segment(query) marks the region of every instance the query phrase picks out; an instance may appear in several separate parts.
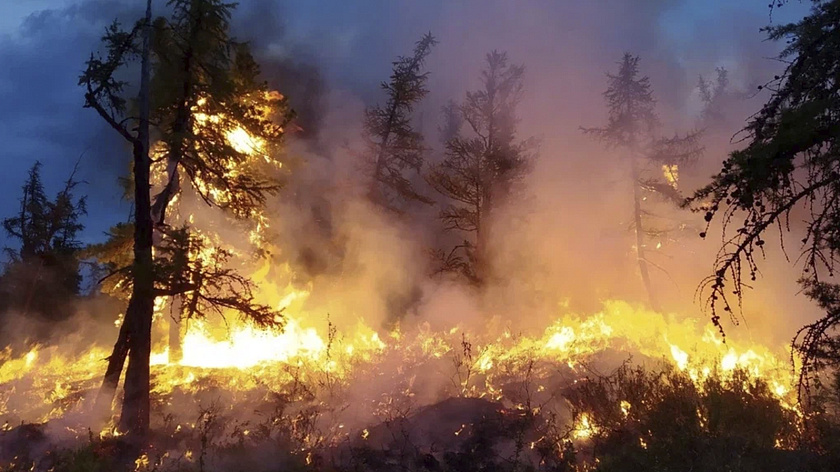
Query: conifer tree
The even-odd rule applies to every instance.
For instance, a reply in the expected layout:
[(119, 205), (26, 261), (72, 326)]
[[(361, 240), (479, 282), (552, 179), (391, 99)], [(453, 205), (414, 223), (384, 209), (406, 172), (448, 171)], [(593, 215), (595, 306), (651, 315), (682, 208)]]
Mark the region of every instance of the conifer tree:
[(40, 176), (41, 162), (36, 162), (31, 168), (22, 190), (20, 212), (15, 216), (4, 219), (2, 223), (7, 234), (19, 243), (19, 248), (6, 248), (9, 259), (0, 282), (4, 310), (12, 310), (28, 318), (54, 322), (66, 319), (73, 314), (72, 300), (79, 294), (81, 280), (79, 259), (81, 244), (77, 237), (83, 226), (79, 220), (86, 212), (86, 199), (74, 197), (74, 191), (79, 182), (74, 179), (75, 170), (53, 201), (46, 196)]
[(729, 71), (724, 67), (718, 67), (716, 70), (716, 77), (714, 81), (705, 78), (701, 75), (698, 80), (698, 88), (703, 107), (700, 119), (704, 128), (713, 127), (722, 127), (726, 125), (727, 118), (725, 108), (729, 99), (732, 95), (729, 83)]
[[(787, 64), (784, 71), (759, 89), (770, 90), (770, 97), (762, 109), (751, 118), (743, 132), (748, 136), (745, 147), (730, 154), (717, 175), (688, 201), (694, 210), (704, 213), (707, 223), (721, 218), (725, 232), (713, 273), (701, 286), (706, 292), (713, 322), (722, 330), (721, 317), (727, 315), (734, 320), (747, 284), (757, 279), (769, 228), (778, 228), (783, 235), (801, 220), (801, 256), (795, 259), (805, 263), (800, 281), (806, 294), (826, 312), (824, 316), (800, 330), (795, 341), (803, 360), (801, 383), (807, 392), (811, 376), (822, 368), (840, 366), (840, 341), (836, 333), (840, 322), (840, 286), (835, 279), (840, 248), (840, 115), (840, 84), (836, 79), (840, 70), (840, 2), (813, 1), (811, 13), (799, 22), (765, 28), (770, 40), (787, 42), (778, 59)], [(788, 217), (798, 211), (796, 219)], [(776, 8), (785, 2), (774, 2)]]
[(370, 171), (370, 188), (368, 194), (372, 202), (390, 210), (401, 211), (406, 203), (414, 201), (431, 204), (431, 200), (417, 191), (406, 172), (410, 171), (419, 172), (423, 165), (423, 155), (425, 151), (422, 134), (415, 130), (412, 124), (412, 113), (415, 106), (429, 93), (425, 86), (429, 72), (422, 72), (424, 62), (437, 42), (430, 33), (416, 43), (413, 55), (399, 58), (393, 63), (393, 71), (389, 81), (381, 84), (388, 97), (385, 106), (377, 105), (366, 109), (363, 133), (366, 142), (365, 163)]
[[(123, 277), (113, 285), (132, 290), (127, 311), (107, 369), (100, 394), (100, 404), (110, 405), (127, 354), (129, 360), (120, 428), (139, 438), (148, 432), (149, 406), (149, 364), (152, 312), (155, 298), (181, 296), (190, 303), (182, 303), (181, 315), (196, 316), (227, 309), (238, 311), (245, 318), (267, 328), (282, 326), (280, 313), (254, 301), (253, 282), (233, 272), (225, 265), (230, 253), (207, 246), (186, 227), (170, 225), (171, 203), (182, 190), (180, 177), (182, 172), (191, 184), (188, 188), (208, 204), (222, 208), (237, 217), (259, 222), (258, 208), (279, 185), (261, 163), (271, 164), (270, 145), (278, 141), (290, 116), (279, 95), (269, 93), (265, 84), (257, 81), (259, 70), (246, 46), (227, 38), (228, 22), (233, 5), (214, 0), (171, 0), (172, 18), (151, 21), (151, 1), (147, 7), (147, 17), (128, 33), (113, 24), (104, 39), (108, 51), (107, 58), (92, 57), (79, 83), (87, 88), (86, 106), (93, 108), (134, 147), (134, 215), (132, 244), (112, 239), (104, 247), (113, 275)], [(122, 95), (125, 84), (114, 77), (139, 53), (141, 60), (140, 119), (126, 116), (126, 102)], [(160, 140), (151, 160), (149, 154), (149, 117), (153, 117)], [(153, 205), (151, 196), (152, 174), (162, 177)], [(132, 247), (131, 268), (116, 265), (128, 259), (120, 251)], [(185, 255), (199, 253), (215, 257), (212, 263)], [(116, 238), (126, 235), (127, 225), (112, 231)], [(267, 151), (254, 160), (254, 147)], [(130, 127), (132, 121), (139, 124), (137, 134)], [(156, 258), (152, 257), (152, 244), (157, 245)]]
[(452, 115), (454, 109), (450, 107), (443, 129), (452, 136), (447, 140), (444, 161), (432, 166), (426, 180), (435, 190), (448, 199), (448, 204), (440, 215), (446, 230), (464, 233), (465, 239), (449, 251), (437, 253), (445, 270), (460, 271), (468, 280), (478, 284), (483, 283), (489, 275), (487, 243), (494, 210), (509, 198), (529, 168), (534, 141), (529, 140), (519, 141), (516, 134), (516, 107), (522, 96), (524, 67), (510, 64), (506, 53), (494, 51), (486, 56), (486, 67), (482, 74), (482, 89), (467, 93), (464, 101), (457, 109), (457, 116)]
[(647, 251), (649, 236), (660, 233), (657, 229), (652, 229), (643, 205), (646, 193), (652, 193), (676, 203), (682, 203), (682, 198), (676, 188), (677, 172), (680, 166), (693, 163), (700, 155), (702, 148), (699, 144), (699, 132), (665, 139), (658, 134), (661, 125), (655, 111), (655, 101), (649, 78), (639, 74), (639, 58), (626, 53), (619, 64), (619, 71), (614, 75), (608, 74), (608, 88), (604, 94), (608, 110), (608, 122), (603, 128), (583, 128), (585, 133), (593, 135), (609, 147), (620, 151), (626, 164), (633, 191), (633, 225), (636, 238), (635, 245), (640, 274), (652, 308), (658, 309), (659, 305), (651, 283)]

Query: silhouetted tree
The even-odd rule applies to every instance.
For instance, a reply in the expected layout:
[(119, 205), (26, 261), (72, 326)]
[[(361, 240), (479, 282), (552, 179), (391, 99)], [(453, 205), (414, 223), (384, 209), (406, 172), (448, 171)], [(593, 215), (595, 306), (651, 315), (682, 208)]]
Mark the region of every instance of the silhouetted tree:
[(770, 99), (745, 127), (746, 147), (731, 154), (711, 183), (698, 191), (689, 201), (696, 211), (704, 212), (707, 223), (719, 215), (724, 225), (724, 243), (717, 257), (714, 274), (707, 278), (701, 287), (707, 291), (712, 320), (721, 330), (721, 310), (733, 318), (735, 306), (739, 306), (746, 281), (755, 280), (768, 228), (777, 227), (783, 233), (788, 230), (791, 213), (800, 211), (795, 219), (804, 221), (801, 259), (805, 266), (800, 280), (807, 294), (825, 310), (825, 316), (800, 330), (795, 341), (803, 356), (802, 385), (807, 389), (810, 375), (821, 367), (839, 365), (837, 329), (840, 318), (840, 287), (833, 279), (840, 250), (840, 98), (840, 84), (836, 81), (840, 67), (840, 2), (815, 2), (810, 14), (798, 23), (764, 28), (771, 40), (787, 40), (779, 59), (789, 63), (784, 71), (763, 87), (771, 91)]
[(389, 82), (382, 82), (381, 87), (387, 94), (388, 98), (384, 107), (377, 105), (366, 110), (363, 133), (366, 143), (367, 150), (364, 156), (365, 163), (370, 169), (370, 183), (369, 198), (376, 204), (398, 212), (405, 203), (415, 201), (431, 204), (431, 200), (417, 192), (410, 180), (405, 174), (406, 170), (420, 171), (423, 164), (423, 155), (425, 151), (422, 134), (414, 129), (412, 122), (412, 112), (417, 103), (425, 97), (428, 91), (425, 87), (429, 72), (421, 72), (425, 61), (436, 41), (430, 33), (417, 42), (412, 56), (398, 58), (393, 64), (393, 71)]
[[(129, 358), (120, 428), (136, 437), (147, 434), (149, 415), (149, 362), (152, 310), (156, 296), (183, 296), (182, 312), (191, 315), (230, 308), (262, 326), (282, 326), (280, 313), (254, 302), (251, 282), (222, 266), (230, 255), (214, 247), (201, 250), (218, 258), (211, 264), (197, 260), (177, 262), (200, 245), (184, 228), (176, 230), (166, 224), (167, 211), (180, 190), (180, 169), (188, 176), (192, 188), (206, 203), (226, 209), (235, 216), (259, 221), (255, 211), (278, 185), (261, 164), (271, 161), (268, 154), (252, 159), (254, 142), (238, 140), (240, 146), (233, 145), (230, 133), (245, 132), (253, 140), (264, 140), (266, 153), (282, 135), (282, 126), (290, 116), (278, 94), (271, 94), (256, 80), (260, 71), (245, 46), (228, 39), (227, 30), (232, 5), (215, 0), (173, 0), (171, 20), (158, 19), (153, 26), (157, 36), (152, 43), (151, 2), (147, 8), (147, 16), (130, 32), (122, 32), (115, 23), (104, 38), (108, 51), (107, 59), (92, 57), (79, 83), (87, 87), (86, 106), (93, 108), (134, 147), (134, 242), (114, 240), (106, 244), (111, 264), (126, 258), (113, 251), (132, 247), (131, 268), (112, 266), (112, 274), (124, 277), (114, 285), (132, 289), (129, 305), (100, 390), (100, 400), (110, 405), (125, 359)], [(125, 100), (121, 96), (125, 84), (114, 77), (139, 50), (141, 59), (140, 120), (126, 116)], [(160, 132), (162, 144), (155, 149), (154, 161), (164, 163), (162, 189), (151, 203), (152, 165), (148, 146), (150, 112)], [(115, 227), (114, 238), (124, 237), (127, 227)], [(152, 259), (153, 233), (157, 240), (158, 255)], [(136, 135), (128, 126), (133, 122), (140, 123)], [(135, 45), (142, 30), (142, 48)], [(151, 77), (153, 59), (155, 77)]]
[(453, 100), (449, 100), (441, 109), (441, 113), (443, 117), (443, 124), (438, 129), (440, 142), (445, 145), (451, 140), (457, 137), (461, 131), (464, 121), (458, 104)]
[[(3, 311), (12, 310), (18, 314), (40, 321), (54, 322), (64, 320), (73, 314), (73, 300), (79, 293), (81, 280), (79, 254), (81, 245), (76, 236), (84, 228), (78, 219), (86, 213), (85, 197), (76, 198), (73, 193), (78, 184), (74, 178), (75, 170), (62, 189), (53, 200), (47, 199), (40, 176), (41, 164), (37, 161), (31, 168), (22, 190), (20, 210), (16, 216), (4, 219), (2, 223), (7, 234), (19, 243), (19, 248), (7, 248), (6, 253), (9, 258), (0, 281)], [(38, 333), (39, 337), (48, 333)]]
[(701, 74), (698, 80), (698, 88), (703, 106), (700, 119), (704, 127), (715, 126), (722, 126), (726, 124), (726, 117), (725, 108), (727, 100), (731, 94), (729, 88), (729, 74), (727, 69), (719, 66), (716, 70), (716, 78), (714, 81), (705, 79)]
[(633, 225), (636, 237), (636, 250), (640, 273), (652, 308), (659, 309), (659, 305), (652, 286), (649, 273), (650, 262), (647, 256), (647, 244), (650, 236), (659, 236), (663, 231), (648, 225), (650, 214), (643, 207), (646, 193), (652, 193), (676, 203), (681, 203), (682, 199), (676, 187), (679, 166), (693, 163), (703, 150), (699, 142), (699, 133), (663, 138), (658, 133), (661, 126), (655, 111), (655, 101), (648, 76), (639, 76), (639, 58), (626, 53), (621, 61), (616, 75), (608, 74), (609, 87), (604, 94), (608, 110), (608, 122), (603, 128), (583, 128), (585, 133), (593, 135), (611, 148), (620, 150), (627, 165), (633, 190)]
[(516, 135), (516, 106), (521, 101), (524, 66), (510, 65), (506, 53), (494, 51), (486, 56), (487, 66), (482, 73), (482, 88), (474, 92), (468, 92), (464, 101), (457, 109), (464, 126), (458, 126), (453, 107), (449, 109), (450, 115), (443, 129), (454, 134), (446, 143), (446, 151), (443, 161), (432, 166), (427, 176), (427, 183), (450, 201), (440, 215), (446, 230), (466, 233), (466, 239), (450, 251), (438, 253), (445, 270), (458, 270), (474, 283), (482, 283), (488, 275), (488, 258), (487, 249), (489, 226), (494, 210), (506, 200), (530, 167), (533, 140), (519, 141)]
[[(125, 318), (114, 351), (109, 360), (109, 370), (116, 370), (113, 365), (120, 364), (115, 377), (119, 378), (126, 355), (130, 355), (126, 376), (125, 393), (119, 427), (134, 439), (145, 437), (148, 431), (150, 403), (149, 392), (149, 360), (151, 348), (151, 327), (154, 305), (154, 290), (152, 248), (153, 221), (151, 216), (149, 138), (149, 91), (151, 35), (151, 0), (147, 0), (146, 17), (129, 32), (122, 31), (116, 22), (107, 30), (103, 40), (108, 52), (105, 58), (92, 55), (78, 83), (86, 88), (85, 106), (93, 109), (132, 146), (134, 182), (134, 215), (133, 256), (131, 272), (134, 283)], [(121, 69), (139, 52), (141, 59), (140, 88), (138, 99), (139, 117), (125, 120), (126, 101), (122, 96), (126, 83), (116, 78), (116, 72)], [(137, 131), (130, 128), (130, 122), (134, 122)], [(141, 35), (141, 47), (135, 45)]]

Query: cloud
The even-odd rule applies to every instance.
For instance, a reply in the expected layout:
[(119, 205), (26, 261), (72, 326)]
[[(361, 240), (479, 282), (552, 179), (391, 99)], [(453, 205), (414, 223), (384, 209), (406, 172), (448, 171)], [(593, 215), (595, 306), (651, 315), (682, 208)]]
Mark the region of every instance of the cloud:
[(17, 189), (23, 182), (25, 173), (36, 159), (44, 163), (44, 179), (49, 193), (56, 192), (69, 175), (76, 161), (82, 155), (79, 178), (88, 182), (80, 191), (90, 195), (90, 216), (85, 222), (90, 228), (86, 239), (98, 238), (98, 234), (114, 221), (115, 213), (122, 213), (119, 204), (120, 191), (116, 184), (116, 176), (127, 171), (128, 155), (119, 140), (91, 110), (84, 109), (81, 89), (77, 86), (78, 78), (91, 51), (96, 49), (105, 26), (118, 16), (130, 17), (122, 3), (96, 0), (33, 12), (24, 18), (15, 34), (0, 37), (0, 63), (5, 64), (0, 73), (0, 140), (6, 144), (3, 158), (4, 170), (0, 175), (0, 186), (8, 190), (7, 197), (0, 204), (0, 216), (10, 215), (17, 206)]

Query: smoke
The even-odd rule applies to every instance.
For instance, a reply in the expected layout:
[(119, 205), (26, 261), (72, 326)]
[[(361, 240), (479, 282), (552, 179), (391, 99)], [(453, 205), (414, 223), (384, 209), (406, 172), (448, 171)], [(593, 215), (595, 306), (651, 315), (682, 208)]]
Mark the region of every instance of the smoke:
[[(641, 73), (650, 76), (665, 136), (701, 128), (698, 78), (715, 79), (715, 67), (727, 67), (731, 77), (724, 124), (708, 129), (702, 141), (707, 151), (695, 167), (679, 170), (684, 194), (705, 183), (729, 151), (739, 146), (731, 138), (766, 97), (755, 89), (780, 69), (772, 59), (780, 46), (765, 42), (759, 29), (770, 21), (764, 5), (722, 3), (711, 8), (687, 1), (667, 0), (640, 3), (615, 0), (586, 4), (574, 2), (434, 2), (416, 6), (379, 1), (352, 8), (340, 2), (329, 2), (316, 13), (301, 3), (243, 2), (237, 12), (239, 35), (249, 39), (265, 64), (266, 78), (294, 100), (294, 90), (304, 90), (305, 102), (297, 108), (307, 133), (290, 136), (289, 156), (304, 162), (276, 204), (283, 261), (290, 261), (300, 281), (310, 281), (314, 290), (306, 309), (310, 315), (364, 320), (374, 326), (386, 327), (398, 317), (405, 322), (475, 322), (501, 312), (528, 327), (566, 311), (592, 312), (606, 299), (646, 300), (633, 251), (631, 188), (620, 155), (579, 132), (581, 126), (599, 126), (607, 120), (602, 94), (607, 85), (606, 77), (625, 51), (642, 56)], [(523, 197), (500, 211), (492, 223), (491, 237), (497, 281), (479, 291), (451, 279), (430, 279), (427, 250), (461, 237), (444, 234), (434, 208), (423, 208), (406, 219), (382, 214), (361, 199), (364, 177), (359, 173), (360, 125), (363, 108), (385, 100), (377, 85), (389, 77), (391, 60), (409, 53), (414, 42), (428, 30), (440, 41), (427, 62), (430, 94), (415, 113), (415, 121), (432, 149), (426, 159), (432, 163), (443, 156), (435, 131), (441, 122), (440, 108), (450, 99), (460, 101), (466, 91), (476, 89), (485, 53), (495, 49), (507, 51), (512, 62), (526, 66), (525, 95), (519, 109), (519, 138), (536, 137), (542, 144)], [(653, 207), (684, 227), (661, 241), (654, 255), (654, 286), (666, 310), (703, 320), (703, 300), (694, 291), (710, 272), (718, 246), (715, 239), (699, 240), (703, 217), (662, 203)], [(727, 331), (780, 344), (807, 318), (807, 302), (795, 296), (797, 288), (784, 255), (770, 250), (762, 279), (745, 301), (745, 324)], [(775, 22), (793, 20), (805, 10), (789, 5), (773, 18)], [(271, 62), (305, 65), (293, 73)], [(779, 322), (784, 328), (764, 328)]]
[[(681, 169), (681, 190), (687, 194), (707, 181), (729, 151), (739, 146), (730, 139), (767, 96), (753, 91), (781, 68), (772, 58), (780, 46), (764, 42), (758, 27), (767, 24), (767, 9), (759, 2), (698, 7), (701, 2), (682, 0), (574, 2), (493, 0), (355, 3), (323, 0), (316, 8), (306, 1), (243, 0), (233, 17), (237, 38), (251, 42), (269, 85), (287, 96), (298, 114), (299, 131), (290, 131), (282, 160), (291, 173), (284, 189), (269, 204), (271, 246), (270, 268), (259, 282), (278, 298), (288, 286), (309, 294), (286, 312), (326, 334), (328, 323), (349, 334), (360, 322), (382, 332), (397, 326), (403, 330), (486, 329), (493, 320), (518, 331), (539, 330), (564, 313), (595, 313), (607, 299), (646, 303), (633, 248), (631, 188), (622, 155), (583, 135), (580, 126), (599, 127), (607, 120), (603, 97), (608, 77), (625, 51), (642, 56), (641, 73), (650, 76), (665, 136), (699, 127), (698, 75), (713, 79), (716, 66), (728, 67), (734, 95), (728, 100), (726, 125), (703, 136), (706, 152), (696, 167)], [(440, 41), (427, 62), (429, 95), (415, 113), (416, 125), (426, 136), (429, 163), (443, 157), (437, 134), (443, 104), (477, 88), (485, 54), (494, 49), (507, 51), (512, 62), (525, 65), (525, 94), (519, 108), (519, 139), (535, 137), (541, 146), (521, 197), (502, 207), (491, 224), (490, 240), (494, 280), (480, 290), (452, 277), (434, 277), (429, 251), (461, 237), (445, 233), (437, 216), (440, 206), (421, 206), (403, 218), (383, 212), (366, 202), (359, 157), (364, 107), (386, 100), (378, 85), (390, 77), (391, 60), (410, 53), (414, 43), (428, 30)], [(666, 311), (706, 322), (696, 287), (712, 271), (720, 230), (714, 226), (707, 241), (699, 240), (703, 217), (662, 204), (654, 208), (687, 225), (657, 249), (652, 281)], [(780, 251), (770, 249), (755, 291), (748, 293), (741, 326), (727, 325), (727, 334), (780, 346), (816, 311), (798, 292), (790, 263)], [(240, 227), (220, 225), (221, 216), (196, 205), (197, 223), (212, 224), (227, 244), (245, 249), (249, 242)], [(421, 371), (412, 379), (419, 404), (434, 402), (449, 381)], [(354, 382), (349, 397), (363, 399), (397, 387), (391, 377)], [(401, 357), (384, 361), (382, 372), (400, 372)], [(100, 329), (109, 344), (116, 336), (116, 329)], [(190, 396), (172, 402), (192, 405)], [(115, 313), (112, 307), (92, 311)], [(361, 424), (370, 419), (359, 412)]]

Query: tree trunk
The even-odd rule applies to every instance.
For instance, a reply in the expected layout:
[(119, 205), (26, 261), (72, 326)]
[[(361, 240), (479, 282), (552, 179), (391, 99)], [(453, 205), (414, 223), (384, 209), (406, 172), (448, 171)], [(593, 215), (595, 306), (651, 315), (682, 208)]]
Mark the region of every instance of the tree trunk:
[(133, 147), (135, 187), (135, 208), (133, 288), (125, 319), (128, 336), (128, 366), (126, 374), (124, 398), (120, 420), (119, 429), (126, 432), (129, 438), (136, 441), (144, 439), (148, 435), (150, 406), (150, 373), (151, 327), (155, 298), (152, 250), (153, 240), (153, 223), (151, 213), (150, 183), (149, 134), (150, 99), (149, 94), (150, 64), (151, 0), (147, 0), (147, 7), (144, 28), (139, 99), (140, 115), (137, 139)]
[(182, 358), (183, 353), (182, 348), (182, 321), (181, 317), (183, 300), (181, 295), (175, 295), (173, 299), (170, 311), (169, 324), (169, 364), (177, 364)]
[[(118, 337), (111, 354), (108, 359), (108, 366), (95, 403), (95, 411), (104, 415), (110, 414), (113, 398), (117, 388), (125, 363), (128, 350), (129, 326), (127, 314), (121, 325)], [(126, 312), (137, 312), (129, 307)]]
[(639, 182), (639, 173), (635, 159), (631, 159), (631, 168), (634, 203), (634, 225), (636, 237), (637, 258), (640, 272), (645, 289), (648, 295), (650, 305), (653, 310), (659, 311), (659, 305), (653, 290), (649, 274), (648, 265), (645, 256), (644, 244), (645, 245), (641, 203), (642, 202), (641, 189)]

